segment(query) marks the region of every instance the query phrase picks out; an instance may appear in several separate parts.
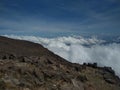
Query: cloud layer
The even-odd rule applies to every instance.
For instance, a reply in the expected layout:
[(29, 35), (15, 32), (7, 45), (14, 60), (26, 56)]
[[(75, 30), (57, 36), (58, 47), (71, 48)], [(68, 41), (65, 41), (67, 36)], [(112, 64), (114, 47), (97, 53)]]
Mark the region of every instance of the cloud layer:
[(34, 42), (42, 44), (45, 47), (57, 54), (66, 59), (70, 61), (70, 62), (79, 63), (81, 64), (85, 62), (89, 62), (94, 63), (92, 62), (97, 62), (99, 66), (109, 66), (113, 68), (115, 70), (116, 74), (120, 76), (120, 48), (120, 44), (113, 43), (109, 44), (101, 44), (105, 42), (104, 40), (100, 40), (94, 37), (90, 38), (76, 37), (66, 37), (50, 38), (44, 38), (32, 36), (18, 36), (10, 35), (12, 36), (5, 35), (5, 36), (18, 39), (31, 41)]

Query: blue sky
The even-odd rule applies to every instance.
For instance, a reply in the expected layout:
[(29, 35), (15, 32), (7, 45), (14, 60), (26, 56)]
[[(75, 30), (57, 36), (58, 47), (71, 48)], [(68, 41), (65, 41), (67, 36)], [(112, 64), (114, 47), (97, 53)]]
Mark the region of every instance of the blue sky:
[(48, 35), (46, 36), (53, 35), (67, 35), (71, 34), (90, 35), (120, 35), (120, 0), (0, 0), (0, 34), (8, 34), (27, 35)]

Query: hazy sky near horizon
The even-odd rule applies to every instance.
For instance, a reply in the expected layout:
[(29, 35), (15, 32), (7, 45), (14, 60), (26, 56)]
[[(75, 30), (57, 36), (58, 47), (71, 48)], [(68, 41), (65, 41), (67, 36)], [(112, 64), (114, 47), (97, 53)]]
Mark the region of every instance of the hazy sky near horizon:
[(15, 34), (34, 35), (39, 35), (43, 34), (47, 35), (54, 34), (79, 34), (83, 35), (88, 34), (86, 35), (92, 34), (111, 35), (120, 35), (120, 0), (0, 0), (0, 34)]

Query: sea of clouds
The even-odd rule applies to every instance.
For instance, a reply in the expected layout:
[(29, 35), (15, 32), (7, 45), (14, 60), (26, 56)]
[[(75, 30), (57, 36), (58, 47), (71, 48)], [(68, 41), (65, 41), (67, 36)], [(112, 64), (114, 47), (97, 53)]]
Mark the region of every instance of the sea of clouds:
[(86, 62), (88, 63), (88, 62), (92, 63), (97, 62), (99, 66), (109, 66), (113, 68), (114, 71), (115, 69), (116, 74), (120, 76), (120, 44), (118, 43), (112, 42), (114, 43), (103, 44), (107, 41), (103, 40), (101, 40), (94, 37), (89, 38), (85, 38), (80, 36), (79, 37), (77, 36), (61, 37), (51, 38), (47, 38), (32, 36), (22, 36), (8, 35), (4, 35), (4, 36), (17, 39), (26, 40), (41, 44), (45, 47), (62, 57), (66, 59), (71, 62), (76, 63), (84, 64), (82, 63)]

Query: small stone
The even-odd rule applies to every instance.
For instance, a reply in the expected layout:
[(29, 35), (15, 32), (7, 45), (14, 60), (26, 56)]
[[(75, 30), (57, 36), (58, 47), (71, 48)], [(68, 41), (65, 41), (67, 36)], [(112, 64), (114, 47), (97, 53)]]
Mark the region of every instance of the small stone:
[(111, 73), (111, 74), (115, 75), (115, 73), (112, 69), (111, 67), (104, 67), (103, 69), (106, 71)]
[(106, 77), (105, 81), (111, 84), (115, 84), (115, 81), (112, 79), (107, 79)]
[(3, 61), (4, 60), (8, 58), (5, 56), (2, 57)]

